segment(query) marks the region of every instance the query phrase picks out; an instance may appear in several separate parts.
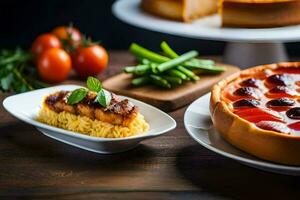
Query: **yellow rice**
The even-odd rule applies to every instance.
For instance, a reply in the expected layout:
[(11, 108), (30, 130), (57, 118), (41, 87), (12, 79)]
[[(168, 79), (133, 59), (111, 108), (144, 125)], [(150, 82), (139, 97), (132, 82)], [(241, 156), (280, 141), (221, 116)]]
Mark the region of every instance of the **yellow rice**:
[(75, 115), (65, 111), (58, 113), (53, 111), (46, 106), (43, 106), (37, 117), (37, 121), (50, 125), (54, 126), (68, 130), (81, 133), (87, 135), (96, 137), (109, 138), (122, 138), (132, 136), (146, 132), (149, 128), (148, 124), (140, 113), (138, 113), (136, 118), (127, 126), (115, 125), (106, 122), (102, 122), (98, 120), (93, 120), (87, 117), (83, 116)]

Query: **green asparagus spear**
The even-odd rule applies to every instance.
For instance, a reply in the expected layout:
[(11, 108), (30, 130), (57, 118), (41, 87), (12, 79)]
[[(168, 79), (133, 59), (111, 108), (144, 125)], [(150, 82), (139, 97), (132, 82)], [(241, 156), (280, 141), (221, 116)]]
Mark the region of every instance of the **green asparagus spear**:
[(128, 67), (124, 67), (123, 70), (125, 73), (134, 73), (135, 72), (135, 68), (137, 67), (133, 66), (126, 66)]
[(151, 80), (150, 78), (146, 76), (144, 76), (136, 78), (131, 81), (131, 84), (135, 86), (140, 86), (148, 84)]
[(141, 64), (146, 65), (151, 63), (151, 61), (147, 59), (143, 58), (141, 61)]
[(215, 62), (213, 60), (201, 59), (193, 59), (191, 60), (186, 62), (188, 65), (188, 63), (197, 64), (201, 66), (215, 67), (213, 66), (215, 66)]
[(138, 65), (135, 69), (135, 74), (138, 75), (144, 75), (144, 74), (148, 73), (149, 70), (151, 70), (151, 66), (149, 64), (147, 65)]
[(143, 47), (135, 43), (132, 43), (129, 50), (130, 50), (131, 53), (140, 58), (144, 58), (149, 60), (153, 62), (162, 63), (170, 60), (169, 58), (162, 56)]
[(150, 77), (153, 83), (157, 85), (158, 86), (166, 88), (171, 88), (171, 86), (168, 82), (168, 81), (159, 76), (155, 75), (150, 75)]
[(191, 71), (182, 66), (179, 66), (176, 68), (187, 76), (191, 78), (191, 80), (196, 81), (200, 79), (198, 76)]
[(170, 83), (172, 84), (170, 85), (175, 85), (175, 86), (183, 84), (182, 83), (182, 79), (181, 79), (177, 77), (168, 76), (165, 75), (161, 77), (166, 80)]
[(174, 69), (170, 69), (172, 70), (168, 70), (167, 72), (170, 76), (177, 77), (183, 80), (188, 80), (188, 77), (183, 73), (178, 70)]
[(164, 41), (163, 41), (160, 46), (161, 46), (161, 48), (165, 54), (171, 58), (176, 58), (180, 56), (176, 53), (176, 52), (172, 50), (168, 44)]
[[(161, 48), (166, 55), (171, 58), (176, 58), (180, 56), (164, 41), (161, 44)], [(190, 62), (194, 64), (203, 65), (208, 65), (212, 67), (215, 63), (215, 62), (211, 60), (202, 59), (198, 59), (194, 58), (196, 59), (191, 59), (191, 60), (186, 62), (186, 63)]]
[(137, 75), (144, 75), (148, 73), (151, 69), (151, 66), (149, 65), (139, 65), (135, 67), (133, 66), (124, 67), (123, 70), (126, 73), (131, 73)]
[[(202, 69), (207, 70), (212, 73), (219, 73), (225, 71), (225, 68), (221, 67), (218, 67), (214, 66), (215, 62), (211, 60), (199, 59), (195, 59), (195, 58), (185, 62), (183, 65), (191, 69)], [(165, 42), (161, 42), (161, 47), (164, 53), (171, 58), (176, 58), (180, 56)]]
[(208, 72), (217, 73), (224, 72), (225, 70), (225, 68), (224, 67), (220, 67), (207, 65), (200, 65), (197, 63), (190, 62), (186, 62), (185, 64), (184, 62), (184, 66), (189, 69), (199, 69), (206, 70)]
[(198, 52), (196, 51), (190, 51), (178, 57), (163, 63), (159, 64), (158, 68), (157, 66), (158, 71), (163, 72), (167, 70), (177, 66), (185, 62), (186, 61), (196, 57), (198, 54)]

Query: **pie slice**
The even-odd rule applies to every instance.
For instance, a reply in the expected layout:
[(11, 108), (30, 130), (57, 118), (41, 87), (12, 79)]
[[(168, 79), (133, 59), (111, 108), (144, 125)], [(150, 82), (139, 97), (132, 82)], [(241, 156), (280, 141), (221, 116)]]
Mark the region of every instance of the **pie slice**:
[(211, 115), (214, 124), (221, 134), (223, 138), (233, 145), (242, 150), (263, 159), (275, 162), (292, 165), (300, 165), (300, 134), (300, 62), (283, 63), (260, 66), (248, 69), (233, 75), (215, 85), (212, 91), (210, 106)]
[(218, 7), (218, 0), (142, 0), (141, 4), (141, 8), (147, 12), (162, 17), (180, 21), (189, 22), (195, 19), (216, 13), (217, 13)]
[(283, 26), (294, 25), (300, 23), (300, 0), (221, 0), (220, 5), (220, 12), (222, 20), (222, 26), (227, 27), (235, 27), (258, 28), (276, 27)]

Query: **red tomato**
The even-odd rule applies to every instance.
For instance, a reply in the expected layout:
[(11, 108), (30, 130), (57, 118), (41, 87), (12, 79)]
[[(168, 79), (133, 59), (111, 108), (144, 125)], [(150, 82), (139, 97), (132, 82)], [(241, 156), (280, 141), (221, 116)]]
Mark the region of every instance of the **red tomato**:
[(51, 33), (58, 37), (60, 39), (68, 42), (68, 44), (75, 45), (79, 45), (82, 38), (82, 35), (79, 30), (73, 27), (61, 26), (54, 28)]
[(248, 121), (255, 123), (257, 123), (261, 121), (273, 121), (282, 122), (283, 120), (271, 115), (265, 114), (266, 115), (261, 115), (248, 117), (244, 116), (245, 117), (241, 117), (245, 119)]
[(39, 36), (38, 36), (33, 43), (31, 49), (31, 51), (36, 58), (42, 54), (42, 53), (48, 49), (53, 48), (61, 48), (62, 46), (59, 40), (55, 35), (51, 34), (43, 34)]
[(108, 62), (108, 55), (105, 49), (102, 47), (98, 45), (94, 45), (86, 47), (81, 47), (76, 50), (72, 57), (73, 59), (73, 67), (77, 73), (80, 77), (94, 76), (98, 74), (104, 70), (107, 66)]
[(61, 82), (67, 79), (68, 76), (71, 69), (71, 59), (67, 52), (62, 49), (56, 48), (51, 48), (53, 49), (49, 49), (42, 54), (41, 55), (38, 59), (37, 64), (38, 72), (40, 76), (44, 81), (52, 83), (56, 83)]
[(292, 124), (287, 125), (289, 126), (288, 127), (297, 131), (300, 131), (300, 122), (296, 122)]
[(236, 114), (242, 117), (250, 117), (259, 115), (270, 114), (274, 115), (278, 114), (270, 110), (267, 110), (263, 109), (265, 110), (258, 108), (243, 108), (241, 109), (237, 109), (233, 112)]
[(256, 126), (258, 126), (260, 128), (267, 130), (279, 132), (288, 134), (290, 131), (290, 130), (286, 125), (286, 124), (280, 122), (268, 121), (261, 121), (257, 123), (256, 122)]
[(248, 108), (244, 109), (240, 109), (233, 112), (242, 118), (248, 120), (248, 121), (256, 123), (260, 121), (277, 121), (281, 122), (283, 120), (279, 114), (278, 116), (278, 113), (271, 110), (263, 110), (259, 108)]

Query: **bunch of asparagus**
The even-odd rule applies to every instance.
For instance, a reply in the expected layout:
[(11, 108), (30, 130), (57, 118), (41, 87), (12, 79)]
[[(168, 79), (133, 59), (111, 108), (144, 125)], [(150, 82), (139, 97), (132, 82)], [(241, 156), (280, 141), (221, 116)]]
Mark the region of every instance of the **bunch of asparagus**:
[(123, 71), (134, 75), (134, 78), (131, 83), (135, 86), (139, 86), (149, 84), (154, 84), (160, 87), (165, 88), (171, 88), (182, 84), (185, 82), (190, 81), (197, 82), (200, 78), (196, 74), (217, 74), (226, 70), (222, 67), (217, 67), (214, 61), (210, 60), (198, 59), (197, 60), (198, 52), (194, 50), (188, 52), (181, 55), (178, 55), (166, 42), (162, 42), (160, 46), (163, 52), (163, 55), (156, 53), (141, 46), (135, 43), (132, 43), (129, 50), (136, 57), (139, 62), (137, 66), (130, 66), (124, 67)]

